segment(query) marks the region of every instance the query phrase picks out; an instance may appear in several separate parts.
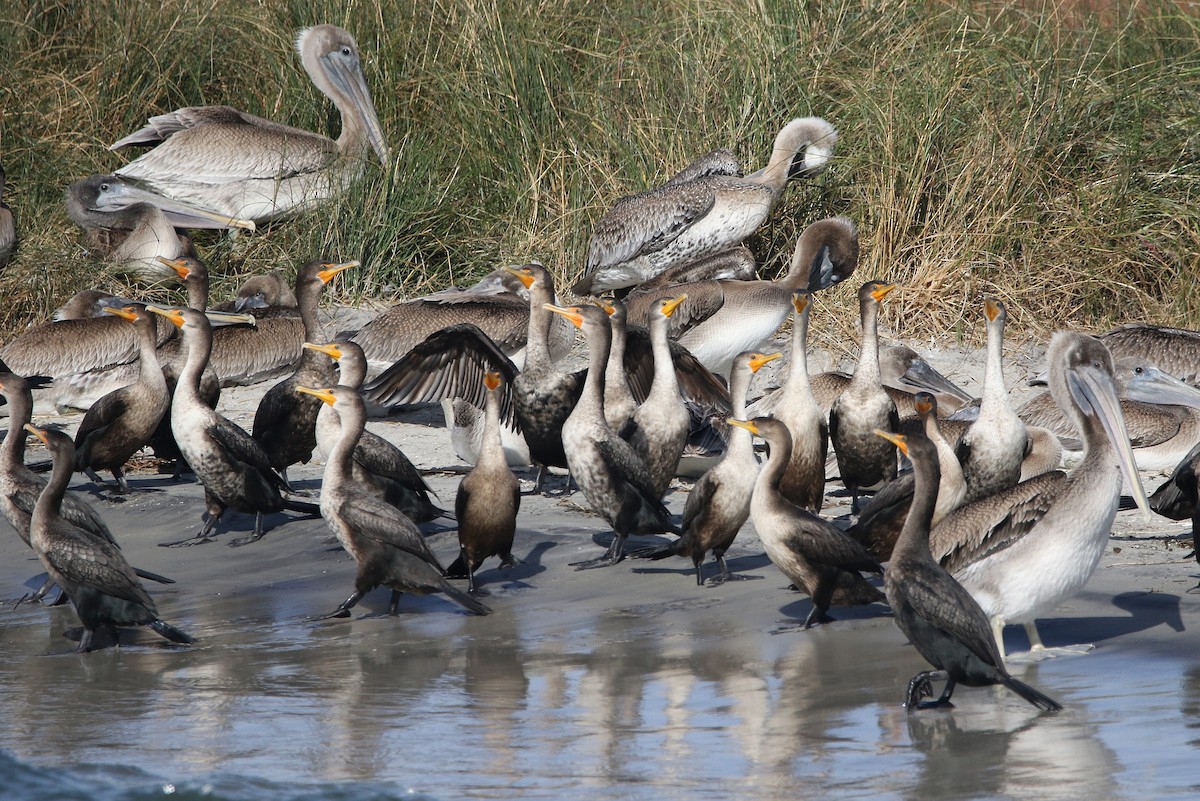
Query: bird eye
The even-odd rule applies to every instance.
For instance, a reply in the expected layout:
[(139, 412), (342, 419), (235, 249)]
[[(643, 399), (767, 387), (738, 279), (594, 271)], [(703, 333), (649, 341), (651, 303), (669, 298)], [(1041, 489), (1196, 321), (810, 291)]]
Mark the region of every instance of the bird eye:
[(351, 51), (349, 47), (348, 46), (344, 46), (341, 51), (344, 56), (348, 56), (351, 55)]
[(100, 185), (100, 190), (103, 191), (108, 191), (110, 186), (106, 183)]

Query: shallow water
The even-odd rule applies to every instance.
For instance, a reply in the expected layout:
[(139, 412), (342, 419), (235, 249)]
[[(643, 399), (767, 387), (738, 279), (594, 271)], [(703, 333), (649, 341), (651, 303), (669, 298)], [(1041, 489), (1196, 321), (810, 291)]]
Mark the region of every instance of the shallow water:
[[(1135, 633), (1105, 641), (1089, 656), (1060, 658), (1013, 671), (1066, 704), (1064, 713), (1043, 716), (1004, 690), (959, 688), (955, 710), (907, 714), (898, 704), (905, 682), (923, 666), (886, 617), (867, 614), (816, 631), (720, 635), (727, 623), (711, 590), (700, 602), (712, 605), (717, 631), (695, 610), (630, 608), (582, 617), (566, 631), (512, 614), (470, 619), (431, 599), (417, 613), (394, 618), (369, 612), (346, 625), (275, 614), (264, 597), (248, 605), (266, 614), (237, 617), (219, 600), (187, 623), (208, 645), (191, 649), (168, 648), (140, 633), (121, 647), (87, 655), (61, 654), (72, 645), (61, 635), (75, 620), (65, 608), (4, 610), (0, 689), (0, 797), (27, 799), (139, 799), (164, 796), (213, 799), (686, 798), (1186, 798), (1200, 791), (1195, 765), (1200, 725), (1200, 664)], [(1141, 632), (1196, 639), (1169, 626), (1174, 597), (1158, 596)], [(493, 604), (517, 595), (528, 602), (537, 588), (493, 586)], [(777, 594), (774, 576), (754, 589)], [(1042, 631), (1048, 642), (1058, 634), (1053, 622)], [(680, 581), (660, 575), (639, 581)]]

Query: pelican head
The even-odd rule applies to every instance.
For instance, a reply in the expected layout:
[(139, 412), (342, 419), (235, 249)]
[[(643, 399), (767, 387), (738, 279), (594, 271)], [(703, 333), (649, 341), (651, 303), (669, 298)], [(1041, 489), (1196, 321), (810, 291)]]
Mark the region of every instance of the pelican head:
[(306, 71), (316, 86), (333, 101), (341, 113), (343, 130), (339, 140), (339, 149), (348, 148), (359, 142), (371, 145), (383, 165), (388, 163), (389, 153), (366, 80), (362, 70), (358, 47), (353, 37), (342, 28), (327, 24), (321, 24), (301, 30), (297, 37), (296, 47)]

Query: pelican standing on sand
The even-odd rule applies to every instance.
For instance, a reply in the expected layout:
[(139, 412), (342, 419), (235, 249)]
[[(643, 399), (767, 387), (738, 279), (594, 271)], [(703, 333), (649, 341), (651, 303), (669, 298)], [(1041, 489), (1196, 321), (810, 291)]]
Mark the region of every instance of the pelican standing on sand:
[(1087, 651), (1091, 646), (1046, 650), (1034, 622), (1082, 589), (1102, 558), (1119, 504), (1123, 475), (1131, 486), (1138, 506), (1148, 515), (1149, 504), (1132, 455), (1114, 383), (1112, 358), (1106, 347), (1093, 337), (1071, 332), (1057, 332), (1049, 345), (1050, 390), (1056, 402), (1074, 421), (1085, 445), (1082, 461), (1070, 474), (1048, 473), (960, 507), (934, 528), (929, 540), (932, 554), (975, 598), (991, 620), (997, 645), (1003, 655), (1003, 628), (1006, 623), (1024, 623), (1034, 654)]
[[(877, 434), (897, 446), (914, 464), (914, 487), (912, 503), (884, 577), (887, 600), (894, 613), (896, 623), (920, 654), (938, 670), (920, 672), (909, 683), (905, 705), (910, 713), (921, 708), (953, 706), (950, 699), (956, 684), (971, 686), (1004, 685), (1035, 706), (1048, 712), (1062, 709), (1057, 702), (1008, 674), (994, 639), (989, 634), (988, 618), (977, 602), (947, 571), (935, 562), (929, 547), (930, 526), (940, 480), (938, 455), (932, 443), (919, 433), (909, 437), (881, 431)], [(921, 699), (932, 695), (931, 681), (946, 680), (944, 691), (935, 702), (921, 703)]]
[(336, 141), (322, 135), (274, 122), (225, 106), (188, 107), (150, 118), (146, 126), (111, 145), (111, 150), (137, 145), (150, 145), (154, 147), (115, 173), (153, 194), (227, 216), (259, 223), (303, 211), (338, 193), (361, 172), (367, 148), (372, 148), (386, 166), (389, 154), (362, 69), (358, 49), (352, 35), (337, 26), (322, 24), (301, 30), (295, 43), (303, 65), (315, 86), (334, 103), (341, 115), (342, 132)]
[(739, 177), (739, 166), (727, 151), (717, 151), (726, 158), (695, 163), (660, 187), (618, 200), (597, 223), (589, 247), (584, 277), (572, 287), (575, 294), (586, 295), (633, 286), (669, 268), (734, 248), (763, 224), (779, 200), (788, 181), (796, 176), (810, 177), (822, 172), (831, 157), (838, 137), (833, 126), (819, 117), (808, 117), (791, 120), (777, 135), (768, 166), (748, 176)]

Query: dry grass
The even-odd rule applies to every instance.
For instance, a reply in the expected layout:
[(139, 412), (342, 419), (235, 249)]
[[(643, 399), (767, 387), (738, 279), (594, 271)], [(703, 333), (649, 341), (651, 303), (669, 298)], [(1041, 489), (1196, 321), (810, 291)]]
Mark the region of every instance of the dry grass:
[[(778, 3), (696, 0), (646, 4), (630, 0), (573, 8), (532, 0), (444, 0), (422, 5), (375, 0), (343, 6), (311, 0), (248, 7), (230, 2), (61, 2), (5, 3), (0, 15), (0, 149), (23, 238), (18, 258), (0, 278), (4, 331), (38, 319), (82, 285), (121, 286), (111, 272), (87, 260), (60, 200), (66, 183), (123, 163), (104, 147), (156, 113), (185, 105), (225, 103), (304, 128), (337, 134), (336, 114), (308, 81), (290, 47), (296, 30), (322, 20), (344, 25), (357, 37), (393, 156), (387, 168), (374, 168), (339, 202), (248, 237), (201, 236), (201, 252), (227, 285), (249, 272), (295, 265), (315, 255), (362, 258), (365, 268), (342, 285), (347, 297), (411, 295), (477, 276), (500, 263), (538, 258), (565, 283), (579, 274), (591, 224), (615, 197), (653, 184), (708, 148), (728, 145), (753, 168), (763, 163), (777, 129), (790, 117), (817, 113), (838, 126), (841, 145), (833, 166), (814, 183), (793, 185), (775, 219), (751, 241), (768, 275), (785, 267), (798, 232), (813, 219), (843, 213), (858, 221), (863, 240), (862, 278), (885, 277), (903, 284), (887, 316), (893, 330), (906, 336), (980, 338), (979, 298), (989, 292), (1006, 300), (1014, 326), (1036, 336), (1061, 326), (1099, 329), (1128, 318), (1200, 327), (1200, 301), (1193, 299), (1200, 251), (1200, 217), (1191, 194), (1198, 184), (1200, 23), (1173, 4), (1085, 6), (1053, 4)], [(841, 287), (822, 301), (830, 322), (814, 321), (815, 333), (836, 337), (856, 330), (853, 287)]]

